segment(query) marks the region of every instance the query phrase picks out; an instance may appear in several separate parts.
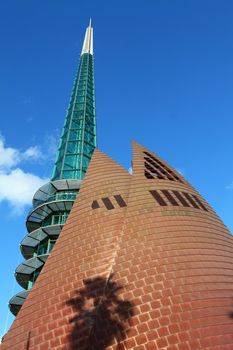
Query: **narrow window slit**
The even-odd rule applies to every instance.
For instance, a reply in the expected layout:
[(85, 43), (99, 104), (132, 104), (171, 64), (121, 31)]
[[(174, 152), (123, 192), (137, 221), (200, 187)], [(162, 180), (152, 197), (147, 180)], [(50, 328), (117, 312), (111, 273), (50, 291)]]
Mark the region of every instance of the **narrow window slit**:
[(97, 200), (94, 200), (92, 203), (91, 207), (93, 208), (91, 209), (96, 209), (100, 208), (100, 206)]
[[(166, 179), (172, 181), (177, 181), (182, 182), (180, 178), (168, 167), (164, 164), (149, 153), (145, 151), (143, 153), (145, 154), (144, 159), (145, 163), (145, 167), (153, 173), (153, 175), (159, 177), (159, 176), (163, 176), (163, 179)], [(153, 167), (154, 171), (151, 170), (150, 167)], [(158, 173), (157, 174), (157, 175), (154, 174)]]
[(149, 179), (154, 179), (154, 178), (149, 172), (145, 170), (145, 176)]
[(163, 193), (170, 203), (174, 206), (179, 206), (178, 202), (177, 202), (171, 194), (166, 190), (162, 190), (161, 192)]
[(199, 199), (196, 195), (192, 194), (192, 198), (193, 196), (196, 201), (200, 206), (203, 210), (208, 211), (206, 207), (204, 205)]
[(174, 190), (175, 191), (172, 191), (177, 198), (182, 204), (184, 207), (190, 207), (190, 206), (184, 198), (179, 192)]
[(156, 190), (152, 190), (150, 191), (149, 191), (156, 201), (162, 206), (167, 206), (167, 204)]
[(191, 197), (188, 193), (184, 192), (183, 193), (183, 194), (187, 199), (192, 206), (197, 209), (200, 209), (198, 205), (196, 203)]
[(114, 197), (116, 201), (120, 207), (126, 207), (127, 205), (121, 195), (114, 195)]
[(104, 197), (106, 198), (102, 198), (102, 200), (105, 206), (108, 210), (114, 209), (114, 207), (112, 203), (108, 197)]

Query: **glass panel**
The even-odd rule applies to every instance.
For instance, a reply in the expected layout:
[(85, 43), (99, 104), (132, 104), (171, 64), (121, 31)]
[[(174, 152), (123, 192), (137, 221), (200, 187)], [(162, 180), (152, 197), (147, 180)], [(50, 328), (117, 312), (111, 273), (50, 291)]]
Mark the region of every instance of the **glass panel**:
[(66, 170), (62, 172), (62, 178), (67, 179), (79, 178), (80, 177), (76, 177), (77, 171), (68, 171)]
[(81, 96), (83, 97), (79, 96), (81, 97), (77, 97), (76, 101), (80, 103), (84, 103), (85, 101), (85, 97)]
[(71, 142), (68, 142), (67, 151), (67, 153), (81, 153), (82, 147), (82, 142), (78, 141), (80, 142), (76, 142), (75, 141)]
[(92, 143), (93, 145), (94, 141), (94, 137), (92, 135), (85, 131), (84, 136), (84, 140), (89, 143)]
[(54, 215), (53, 218), (53, 224), (60, 224), (60, 216), (58, 215)]
[(69, 138), (70, 142), (72, 140), (76, 141), (81, 139), (82, 137), (82, 131), (83, 133), (82, 129), (78, 129), (80, 130), (71, 130), (70, 133)]
[(60, 224), (64, 224), (68, 216), (70, 211), (63, 211), (59, 212), (55, 213), (57, 214), (51, 215), (45, 219), (42, 223), (42, 227), (44, 227), (50, 225)]
[(84, 114), (82, 113), (84, 112), (75, 112), (74, 110), (73, 114), (73, 118), (75, 119), (82, 118)]
[(84, 154), (85, 154), (91, 157), (93, 153), (94, 149), (94, 147), (93, 147), (88, 144), (84, 143)]
[(80, 104), (76, 103), (75, 106), (75, 110), (78, 111), (83, 111), (84, 109), (84, 104)]
[[(89, 54), (84, 54), (81, 58), (80, 65), (75, 80), (71, 95), (69, 108), (63, 130), (62, 139), (60, 143), (59, 153), (55, 167), (54, 174), (52, 179), (65, 178), (65, 179), (74, 178), (78, 178), (82, 179), (89, 164), (90, 158), (93, 153), (96, 142), (95, 111), (94, 80), (93, 57)], [(85, 124), (84, 121), (84, 112), (85, 114)], [(82, 163), (82, 172), (80, 167)], [(84, 134), (84, 128), (85, 130), (85, 137)]]
[(47, 241), (43, 243), (42, 243), (38, 246), (37, 255), (39, 255), (46, 254), (47, 252), (48, 241)]
[(35, 282), (41, 271), (42, 267), (40, 268), (33, 273), (30, 277), (30, 279), (28, 283), (28, 289), (31, 289)]
[(87, 168), (90, 162), (90, 159), (84, 156), (83, 157), (83, 167), (86, 168)]
[(78, 168), (80, 167), (81, 159), (79, 156), (75, 155), (68, 155), (65, 157), (64, 170), (75, 169), (73, 168)]
[(87, 104), (86, 107), (86, 111), (92, 113), (93, 113), (93, 107), (92, 107)]
[(52, 250), (56, 242), (56, 240), (50, 240), (49, 245), (48, 253), (50, 253)]
[(79, 129), (83, 128), (84, 122), (84, 120), (82, 119), (73, 119), (71, 123), (71, 129)]
[(87, 123), (85, 123), (85, 131), (90, 133), (94, 135), (95, 129), (94, 125), (91, 125)]

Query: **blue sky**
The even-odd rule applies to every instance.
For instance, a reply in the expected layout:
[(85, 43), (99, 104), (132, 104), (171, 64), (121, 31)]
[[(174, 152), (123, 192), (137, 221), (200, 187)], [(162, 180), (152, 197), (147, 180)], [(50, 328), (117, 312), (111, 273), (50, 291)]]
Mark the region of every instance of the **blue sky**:
[(96, 94), (98, 126), (98, 146), (126, 168), (130, 168), (131, 154), (130, 139), (135, 139), (152, 150), (181, 172), (213, 207), (229, 228), (233, 231), (233, 164), (232, 160), (233, 100), (233, 2), (229, 0), (97, 0), (88, 1), (70, 0), (7, 0), (0, 3), (0, 43), (1, 47), (0, 64), (0, 162), (1, 255), (0, 276), (1, 289), (0, 306), (0, 334), (3, 334), (13, 319), (8, 314), (7, 300), (21, 288), (15, 283), (13, 273), (16, 267), (23, 259), (19, 251), (19, 244), (26, 233), (25, 218), (30, 206), (30, 199), (34, 191), (51, 173), (55, 150), (63, 123), (85, 31), (89, 18), (93, 17), (94, 33)]

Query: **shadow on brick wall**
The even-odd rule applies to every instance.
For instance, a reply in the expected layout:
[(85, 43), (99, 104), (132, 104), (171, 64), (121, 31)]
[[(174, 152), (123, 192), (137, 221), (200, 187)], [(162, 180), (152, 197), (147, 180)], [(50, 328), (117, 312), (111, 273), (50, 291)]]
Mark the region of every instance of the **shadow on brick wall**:
[(30, 345), (31, 331), (29, 331), (28, 334), (26, 346), (26, 350), (29, 350), (30, 349)]
[(69, 322), (73, 324), (73, 328), (69, 337), (70, 350), (104, 350), (112, 344), (115, 344), (115, 349), (122, 350), (124, 341), (130, 328), (130, 319), (133, 315), (133, 304), (131, 301), (119, 299), (118, 295), (124, 286), (118, 284), (112, 280), (113, 276), (112, 274), (108, 279), (102, 277), (98, 277), (91, 279), (87, 279), (83, 281), (84, 287), (76, 291), (76, 295), (73, 299), (68, 300), (66, 304), (72, 307), (76, 315)]

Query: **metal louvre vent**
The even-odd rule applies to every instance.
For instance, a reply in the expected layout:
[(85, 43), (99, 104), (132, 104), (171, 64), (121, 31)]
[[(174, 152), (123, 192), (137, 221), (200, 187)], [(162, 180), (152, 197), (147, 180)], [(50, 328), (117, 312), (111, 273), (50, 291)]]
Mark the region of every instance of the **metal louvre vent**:
[(111, 210), (114, 209), (119, 206), (120, 208), (127, 207), (127, 205), (125, 201), (121, 195), (120, 194), (116, 194), (109, 198), (110, 197), (106, 197), (99, 199), (101, 200), (94, 200), (91, 205), (92, 210), (93, 209), (96, 209), (101, 208), (100, 201), (102, 202), (107, 210)]
[(170, 190), (151, 190), (149, 191), (153, 197), (160, 206), (165, 206), (169, 205), (176, 206), (190, 207), (201, 210), (208, 211), (208, 210), (201, 201), (196, 195), (185, 192), (179, 192), (174, 190), (168, 191)]
[(182, 182), (181, 178), (172, 170), (155, 157), (148, 152), (144, 150), (144, 156), (145, 176), (149, 179), (158, 179)]

